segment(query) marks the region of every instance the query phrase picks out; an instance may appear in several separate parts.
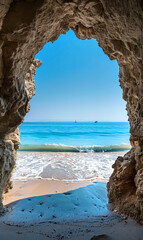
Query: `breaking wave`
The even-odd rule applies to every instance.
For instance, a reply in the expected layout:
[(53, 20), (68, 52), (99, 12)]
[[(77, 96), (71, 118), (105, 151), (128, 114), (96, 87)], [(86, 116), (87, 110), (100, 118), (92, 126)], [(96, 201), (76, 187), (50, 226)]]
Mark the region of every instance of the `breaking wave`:
[(33, 145), (27, 144), (25, 145), (20, 145), (20, 147), (19, 151), (24, 151), (47, 152), (110, 152), (123, 151), (128, 150), (130, 149), (130, 145), (128, 144), (110, 145), (104, 146), (96, 146), (98, 145), (90, 146), (71, 146), (59, 144), (51, 144)]

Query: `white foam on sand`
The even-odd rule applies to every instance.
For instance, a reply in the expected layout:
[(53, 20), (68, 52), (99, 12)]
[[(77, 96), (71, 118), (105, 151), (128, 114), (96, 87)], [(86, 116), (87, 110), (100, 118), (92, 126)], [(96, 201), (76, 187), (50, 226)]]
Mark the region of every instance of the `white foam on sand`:
[(108, 179), (112, 173), (113, 169), (112, 170), (112, 165), (120, 154), (121, 157), (125, 154), (124, 150), (123, 152), (99, 153), (92, 152), (86, 153), (67, 153), (35, 152), (18, 152), (18, 156), (16, 164), (16, 170), (13, 176), (15, 180), (16, 179), (23, 180), (37, 178), (62, 180), (73, 181), (81, 181), (95, 179)]
[(23, 199), (19, 201), (7, 212), (5, 216), (1, 218), (1, 221), (8, 223), (6, 224), (19, 225), (27, 225), (32, 224), (49, 221), (63, 222), (75, 221), (79, 221), (86, 220), (90, 221), (94, 220), (99, 217), (111, 217), (115, 214), (109, 210), (107, 204), (108, 206), (108, 201), (106, 183), (93, 183), (93, 184), (71, 191), (64, 193), (48, 195), (34, 197)]

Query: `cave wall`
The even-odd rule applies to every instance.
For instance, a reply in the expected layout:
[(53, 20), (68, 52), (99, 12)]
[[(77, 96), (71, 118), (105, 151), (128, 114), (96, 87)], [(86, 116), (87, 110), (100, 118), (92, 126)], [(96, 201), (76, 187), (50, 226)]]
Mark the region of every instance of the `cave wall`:
[(42, 63), (34, 59), (34, 57), (48, 41), (54, 42), (61, 34), (65, 34), (70, 28), (74, 31), (77, 37), (81, 39), (89, 39), (94, 38), (98, 41), (99, 45), (111, 60), (116, 59), (120, 67), (119, 78), (120, 85), (123, 90), (123, 97), (127, 104), (127, 111), (129, 119), (131, 136), (130, 140), (133, 147), (123, 158), (119, 157), (113, 166), (114, 170), (108, 184), (108, 190), (109, 200), (112, 204), (113, 208), (116, 208), (122, 212), (132, 216), (138, 220), (143, 222), (143, 204), (142, 200), (143, 184), (143, 104), (143, 71), (142, 67), (143, 51), (143, 4), (141, 0), (80, 0), (0, 0), (0, 140), (0, 206), (2, 210), (2, 193), (11, 186), (10, 181), (16, 158), (16, 153), (19, 143), (19, 135), (18, 126), (23, 121), (24, 117), (30, 108), (29, 101), (35, 93), (34, 76), (37, 67)]

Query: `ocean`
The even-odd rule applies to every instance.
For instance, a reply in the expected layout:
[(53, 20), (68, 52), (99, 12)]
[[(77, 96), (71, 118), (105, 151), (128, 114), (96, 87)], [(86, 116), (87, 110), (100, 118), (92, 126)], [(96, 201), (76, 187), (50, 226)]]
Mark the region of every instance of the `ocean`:
[(16, 169), (14, 175), (14, 179), (25, 179), (42, 178), (73, 181), (81, 181), (95, 179), (108, 179), (112, 172), (112, 166), (118, 155), (123, 156), (126, 151), (130, 149), (129, 138), (129, 122), (96, 122), (98, 123), (90, 122), (25, 122), (20, 125), (21, 137), (21, 144), (19, 149)]

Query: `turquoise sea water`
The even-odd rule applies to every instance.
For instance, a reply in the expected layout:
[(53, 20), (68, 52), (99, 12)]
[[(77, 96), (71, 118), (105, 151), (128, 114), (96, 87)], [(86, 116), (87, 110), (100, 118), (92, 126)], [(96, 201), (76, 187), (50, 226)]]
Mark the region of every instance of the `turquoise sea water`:
[(93, 151), (97, 152), (108, 151), (117, 151), (126, 150), (130, 148), (129, 141), (129, 122), (96, 122), (98, 123), (90, 122), (76, 122), (78, 123), (72, 122), (25, 122), (20, 125), (21, 137), (21, 143), (20, 150), (27, 151), (39, 151), (60, 152), (58, 151), (65, 152), (84, 152)]
[(130, 147), (129, 142), (129, 124), (126, 122), (100, 122), (96, 123), (90, 122), (62, 122), (32, 123), (25, 122), (20, 126), (21, 134), (21, 142), (20, 151), (18, 153), (18, 158), (16, 164), (16, 170), (14, 173), (14, 179), (20, 179), (41, 178), (72, 181), (77, 180), (75, 181), (95, 180), (102, 179), (107, 180), (113, 171), (112, 165), (120, 154), (122, 157), (126, 152)]

